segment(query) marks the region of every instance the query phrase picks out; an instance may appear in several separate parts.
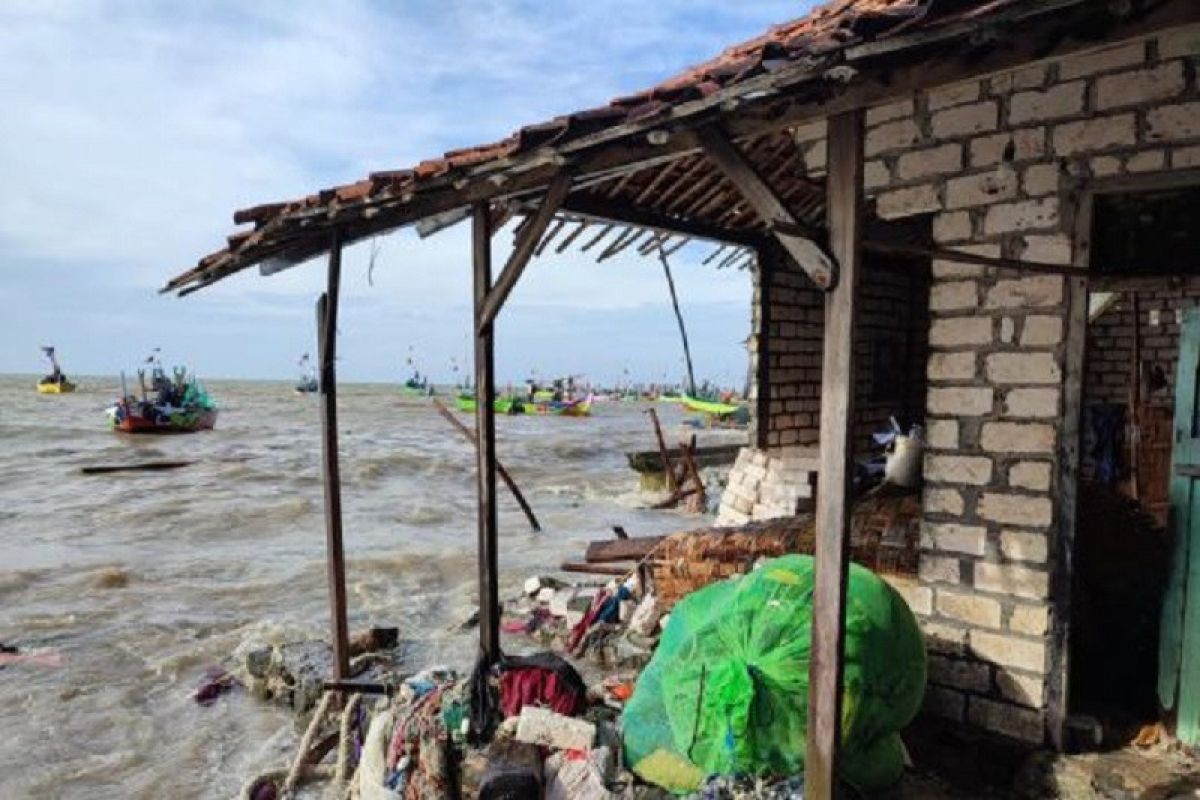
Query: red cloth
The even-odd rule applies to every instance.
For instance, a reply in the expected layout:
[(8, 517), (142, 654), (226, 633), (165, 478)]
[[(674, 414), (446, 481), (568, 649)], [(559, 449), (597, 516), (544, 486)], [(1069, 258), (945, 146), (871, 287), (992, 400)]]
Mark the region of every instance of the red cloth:
[(546, 707), (560, 714), (573, 715), (584, 705), (585, 698), (580, 696), (576, 688), (553, 670), (530, 667), (507, 670), (500, 677), (501, 707), (506, 717), (517, 716), (525, 705), (532, 705)]

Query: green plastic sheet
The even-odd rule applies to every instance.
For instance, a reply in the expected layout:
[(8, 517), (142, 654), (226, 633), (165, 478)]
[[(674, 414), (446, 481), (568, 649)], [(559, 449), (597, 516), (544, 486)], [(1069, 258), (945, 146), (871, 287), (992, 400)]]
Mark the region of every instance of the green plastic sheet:
[[(684, 598), (673, 609), (657, 651), (640, 677), (622, 718), (626, 761), (641, 778), (676, 792), (694, 791), (709, 774), (787, 776), (804, 771), (813, 585), (813, 558), (794, 554), (766, 562), (747, 575), (710, 585)], [(920, 709), (926, 677), (925, 649), (917, 621), (899, 594), (878, 576), (859, 565), (851, 565), (847, 593), (841, 777), (861, 791), (876, 791), (898, 780), (903, 770), (903, 749), (898, 733)]]

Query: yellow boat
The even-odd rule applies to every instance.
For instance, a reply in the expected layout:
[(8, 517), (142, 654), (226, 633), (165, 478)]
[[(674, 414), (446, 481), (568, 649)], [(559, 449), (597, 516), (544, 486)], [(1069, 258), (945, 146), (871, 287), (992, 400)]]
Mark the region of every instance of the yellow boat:
[(64, 379), (56, 382), (44, 379), (37, 384), (37, 391), (42, 394), (56, 394), (71, 393), (76, 390), (76, 385), (68, 380)]

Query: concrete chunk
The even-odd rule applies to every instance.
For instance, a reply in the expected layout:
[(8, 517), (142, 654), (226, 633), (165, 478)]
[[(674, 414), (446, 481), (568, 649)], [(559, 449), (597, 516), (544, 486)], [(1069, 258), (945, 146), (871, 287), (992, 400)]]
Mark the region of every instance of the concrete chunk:
[(518, 741), (552, 747), (557, 749), (586, 750), (594, 744), (596, 729), (592, 723), (553, 712), (547, 709), (534, 706), (524, 706), (518, 720), (516, 737)]

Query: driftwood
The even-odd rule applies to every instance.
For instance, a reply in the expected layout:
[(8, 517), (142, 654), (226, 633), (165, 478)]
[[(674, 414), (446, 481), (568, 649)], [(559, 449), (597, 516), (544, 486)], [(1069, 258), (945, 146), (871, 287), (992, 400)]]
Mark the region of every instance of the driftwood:
[(563, 562), (559, 569), (564, 572), (619, 576), (625, 576), (634, 571), (636, 565), (613, 565), (573, 562)]
[(157, 461), (155, 462), (146, 462), (118, 465), (98, 465), (81, 467), (80, 472), (85, 475), (104, 474), (129, 471), (163, 471), (177, 469), (193, 465), (195, 461)]
[[(533, 531), (540, 532), (542, 527), (512, 477), (497, 458), (496, 465), (497, 474), (504, 482), (521, 508), (530, 524)], [(459, 421), (446, 407), (441, 401), (435, 398), (432, 402), (435, 410), (468, 440), (478, 448), (478, 441), (476, 433)]]
[(602, 540), (590, 542), (587, 547), (585, 555), (585, 560), (590, 563), (603, 563), (619, 561), (640, 559), (646, 555), (660, 542), (666, 537), (660, 536), (648, 536), (614, 540)]
[(673, 493), (677, 490), (677, 483), (674, 472), (674, 467), (666, 445), (658, 416), (655, 409), (651, 408), (645, 412), (651, 417), (656, 437), (662, 467), (666, 475), (668, 487)]

